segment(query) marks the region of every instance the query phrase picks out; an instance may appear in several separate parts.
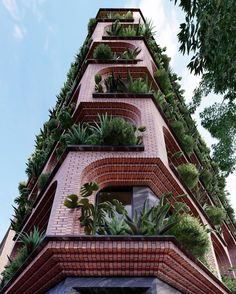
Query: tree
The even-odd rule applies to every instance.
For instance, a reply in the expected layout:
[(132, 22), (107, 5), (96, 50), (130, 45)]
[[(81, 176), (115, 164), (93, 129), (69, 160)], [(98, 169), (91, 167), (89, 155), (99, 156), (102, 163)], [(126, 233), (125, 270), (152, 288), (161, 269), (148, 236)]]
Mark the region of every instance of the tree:
[[(213, 146), (214, 152), (214, 156), (218, 161), (220, 166), (227, 175), (233, 171), (233, 167), (236, 163), (234, 152), (236, 147), (235, 140), (230, 139), (232, 132), (235, 136), (236, 130), (235, 122), (230, 128), (230, 133), (228, 137), (224, 128), (227, 120), (230, 125), (232, 121), (231, 108), (235, 114), (236, 72), (235, 50), (236, 46), (236, 0), (174, 0), (174, 3), (179, 5), (185, 14), (185, 23), (180, 24), (180, 31), (178, 35), (180, 46), (180, 51), (184, 54), (193, 54), (188, 67), (194, 74), (202, 74), (202, 78), (198, 88), (195, 91), (193, 99), (189, 109), (194, 112), (201, 102), (202, 97), (207, 95), (211, 92), (218, 94), (223, 95), (224, 105), (217, 105), (217, 110), (216, 114), (213, 106), (206, 109), (202, 114), (203, 124), (211, 133), (215, 137), (219, 139), (219, 143)], [(223, 132), (219, 132), (216, 137), (212, 131), (212, 125), (211, 121), (215, 119), (218, 127)], [(222, 162), (226, 157), (229, 157), (229, 163)]]

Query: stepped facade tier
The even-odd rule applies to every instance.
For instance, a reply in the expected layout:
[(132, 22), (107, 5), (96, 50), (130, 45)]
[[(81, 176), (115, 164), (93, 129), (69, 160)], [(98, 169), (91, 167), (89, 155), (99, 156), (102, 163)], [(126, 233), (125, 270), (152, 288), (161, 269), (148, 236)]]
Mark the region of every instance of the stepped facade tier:
[[(168, 93), (157, 72), (165, 68), (164, 55), (158, 64), (158, 54), (162, 54), (160, 48), (156, 45), (140, 9), (100, 9), (91, 27), (84, 46), (84, 52), (76, 67), (73, 83), (62, 100), (57, 105), (56, 112), (59, 116), (59, 122), (52, 128), (52, 118), (56, 120), (56, 115), (51, 117), (51, 125), (47, 124), (47, 129), (53, 133), (55, 139), (38, 172), (30, 176), (26, 187), (29, 192), (27, 198), (33, 203), (30, 211), (20, 224), (14, 237), (8, 232), (1, 245), (1, 266), (7, 263), (6, 255), (16, 258), (21, 246), (20, 240), (22, 232), (30, 234), (36, 227), (44, 236), (43, 240), (29, 255), (11, 278), (3, 285), (2, 293), (22, 294), (45, 293), (194, 293), (231, 293), (222, 281), (222, 276), (227, 275), (234, 279), (234, 272), (227, 271), (236, 264), (236, 239), (234, 222), (227, 214), (219, 225), (209, 216), (210, 207), (225, 208), (221, 200), (215, 198), (204, 177), (197, 174), (195, 183), (187, 181), (179, 167), (196, 168), (201, 171), (205, 168), (196, 149), (191, 150), (191, 143), (181, 142), (176, 125), (179, 114), (174, 107), (184, 107), (184, 102), (178, 94)], [(174, 202), (183, 202), (188, 209), (183, 215), (187, 214), (197, 219), (203, 228), (207, 228), (209, 242), (204, 264), (175, 236), (167, 234), (99, 234), (99, 231), (88, 235), (85, 222), (81, 222), (81, 208), (70, 209), (64, 205), (67, 195), (79, 195), (81, 188), (87, 183), (96, 183), (97, 186), (86, 199), (95, 206), (117, 198), (122, 204), (131, 220), (136, 211), (140, 212), (145, 201), (150, 209), (159, 203), (160, 195), (171, 193), (169, 200), (171, 207), (167, 216), (174, 214)], [(112, 126), (112, 132), (106, 137), (101, 137), (102, 127), (108, 120)], [(43, 186), (39, 184), (41, 174), (48, 175)], [(70, 123), (61, 114), (65, 110), (69, 115)], [(209, 169), (212, 175), (218, 171), (210, 164)], [(187, 119), (192, 119), (185, 112)], [(116, 136), (120, 136), (120, 142)]]

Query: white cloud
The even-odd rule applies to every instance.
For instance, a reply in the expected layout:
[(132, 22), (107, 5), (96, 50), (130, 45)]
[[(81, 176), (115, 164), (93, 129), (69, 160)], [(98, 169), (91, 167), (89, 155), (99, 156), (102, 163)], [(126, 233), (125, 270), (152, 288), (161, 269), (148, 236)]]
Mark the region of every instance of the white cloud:
[(157, 43), (163, 47), (167, 47), (167, 54), (173, 59), (174, 59), (178, 50), (177, 38), (177, 34), (179, 25), (177, 20), (176, 11), (174, 5), (171, 10), (167, 12), (164, 4), (165, 0), (131, 0), (127, 2), (127, 7), (139, 7), (142, 11), (144, 15), (147, 19), (152, 19), (156, 30), (156, 39)]
[(3, 5), (10, 14), (13, 19), (17, 20), (21, 19), (20, 18), (19, 10), (15, 1), (16, 0), (2, 0), (2, 3)]
[(17, 25), (15, 25), (14, 28), (13, 34), (14, 38), (18, 41), (22, 41), (25, 35), (25, 29), (22, 28)]

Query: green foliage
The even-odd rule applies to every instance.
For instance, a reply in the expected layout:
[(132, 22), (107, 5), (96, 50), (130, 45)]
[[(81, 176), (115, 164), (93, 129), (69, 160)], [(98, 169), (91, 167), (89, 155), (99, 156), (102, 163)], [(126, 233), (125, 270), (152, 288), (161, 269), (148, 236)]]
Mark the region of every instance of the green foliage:
[(235, 154), (236, 146), (236, 139), (235, 141), (236, 133), (236, 119), (235, 121), (236, 113), (236, 105), (233, 101), (227, 104), (225, 103), (215, 103), (211, 106), (205, 109), (201, 114), (202, 124), (211, 134), (215, 138), (219, 140), (219, 142), (213, 146), (214, 152), (214, 158), (219, 164), (220, 169), (223, 171), (226, 176), (233, 172), (235, 170), (236, 158)]
[(52, 173), (47, 172), (49, 173), (43, 173), (39, 176), (38, 181), (38, 189), (41, 191), (44, 187), (46, 183), (47, 183), (49, 178), (51, 174)]
[(102, 60), (108, 60), (113, 59), (113, 53), (109, 45), (103, 44), (99, 44), (94, 50), (93, 54), (93, 58), (95, 59)]
[(88, 34), (91, 35), (95, 27), (97, 22), (96, 18), (91, 18), (88, 23)]
[(80, 195), (83, 197), (87, 197), (91, 196), (93, 192), (98, 191), (99, 187), (97, 183), (95, 182), (90, 182), (85, 184), (81, 187), (80, 191)]
[(26, 260), (28, 256), (28, 252), (26, 248), (27, 247), (22, 247), (18, 252), (16, 256), (13, 261), (11, 261), (9, 265), (7, 265), (2, 273), (2, 286), (4, 286), (10, 281), (17, 271), (23, 264)]
[(112, 23), (112, 24), (106, 31), (107, 35), (110, 36), (117, 36), (121, 35), (122, 31), (122, 27), (119, 21), (120, 20), (116, 20), (116, 21)]
[(32, 178), (37, 178), (40, 174), (42, 168), (46, 158), (46, 154), (42, 151), (41, 151), (34, 153), (28, 160), (28, 161), (26, 164), (26, 169), (25, 171), (29, 178), (34, 177)]
[(114, 72), (112, 72), (112, 74), (105, 79), (104, 82), (106, 90), (106, 92), (111, 93), (117, 93), (122, 92), (120, 93), (127, 92), (127, 87), (125, 83), (120, 76), (115, 76)]
[(44, 237), (44, 233), (40, 233), (40, 232), (37, 227), (34, 227), (33, 231), (30, 231), (30, 233), (21, 233), (20, 235), (19, 242), (23, 244), (27, 251), (28, 255), (33, 252), (33, 251), (42, 241)]
[[(127, 80), (123, 80), (119, 75), (117, 76), (116, 77), (113, 71), (112, 74), (105, 79), (104, 82), (107, 94), (108, 93), (152, 93), (151, 85), (149, 85), (147, 76), (145, 80), (144, 79), (140, 77), (140, 78), (133, 79), (129, 71), (127, 75)], [(95, 80), (96, 85), (95, 86), (95, 90), (98, 88)]]
[(70, 128), (73, 123), (73, 120), (70, 112), (71, 112), (69, 108), (67, 107), (65, 107), (60, 113), (58, 116), (59, 122), (60, 120), (60, 124), (62, 128), (62, 129), (66, 129)]
[(194, 217), (187, 214), (181, 216), (180, 220), (177, 225), (171, 228), (168, 232), (169, 234), (174, 235), (179, 242), (197, 258), (203, 257), (207, 252), (209, 247), (209, 239), (208, 234), (206, 228), (201, 225), (198, 219)]
[(226, 287), (230, 289), (230, 291), (234, 294), (236, 294), (236, 279), (225, 275), (226, 276), (222, 276), (222, 280)]
[(221, 225), (226, 218), (226, 214), (225, 210), (220, 207), (214, 206), (207, 206), (205, 209), (205, 211), (207, 215), (213, 224), (213, 225), (217, 226)]
[(91, 127), (93, 133), (90, 138), (91, 139), (93, 143), (97, 144), (106, 145), (134, 145), (138, 143), (137, 140), (135, 133), (135, 129), (134, 126), (122, 118), (114, 118), (110, 117), (106, 114), (104, 115), (99, 116), (99, 122), (92, 126)]
[(148, 83), (148, 78), (146, 75), (146, 80), (142, 79), (144, 78), (139, 78), (133, 79), (130, 73), (128, 75), (127, 92), (132, 93), (150, 93), (151, 91), (151, 87)]
[(108, 221), (109, 220), (106, 220), (105, 227), (105, 233), (108, 235), (126, 235), (130, 233), (129, 227), (126, 223), (124, 217), (119, 215), (119, 217), (117, 217), (115, 216)]
[(187, 186), (190, 189), (194, 188), (197, 184), (199, 179), (199, 173), (197, 169), (194, 164), (188, 163), (186, 164), (182, 164), (177, 167), (177, 170), (181, 178)]
[(168, 195), (163, 195), (160, 199), (157, 205), (150, 208), (148, 208), (147, 202), (144, 203), (142, 210), (139, 215), (136, 210), (132, 220), (127, 214), (125, 217), (125, 222), (129, 227), (129, 234), (136, 235), (163, 235), (167, 233), (170, 229), (177, 225), (180, 219), (179, 217), (180, 213), (187, 209), (184, 203), (175, 202), (172, 215), (170, 213), (171, 205), (168, 201)]
[(78, 205), (78, 196), (75, 194), (70, 194), (72, 195), (68, 195), (65, 200), (64, 202), (64, 206), (66, 206), (68, 208), (73, 209), (77, 207)]
[(99, 93), (103, 93), (103, 87), (101, 83), (102, 81), (102, 76), (100, 74), (96, 74), (94, 78), (95, 80), (95, 91)]
[[(218, 138), (220, 143), (213, 145), (214, 153), (214, 158), (220, 163), (220, 167), (226, 176), (234, 170), (236, 162), (235, 150), (236, 150), (234, 138), (236, 131), (235, 120), (232, 120), (227, 108), (231, 108), (233, 103), (235, 109), (235, 93), (236, 89), (235, 76), (235, 63), (234, 65), (236, 43), (235, 32), (235, 25), (236, 3), (234, 0), (222, 1), (206, 0), (208, 1), (195, 0), (193, 1), (175, 0), (176, 5), (178, 3), (186, 15), (185, 22), (180, 25), (181, 29), (178, 35), (180, 43), (180, 50), (183, 54), (187, 53), (193, 55), (188, 66), (195, 74), (203, 73), (199, 87), (195, 91), (193, 101), (190, 106), (192, 113), (200, 104), (202, 98), (207, 96), (212, 93), (223, 95), (223, 99), (224, 105), (218, 104), (217, 108), (213, 105), (207, 108), (203, 112), (203, 122), (207, 125), (208, 119), (204, 117), (210, 110), (212, 119), (218, 124), (219, 130), (224, 132)], [(207, 127), (214, 138), (214, 131), (211, 127)], [(222, 115), (223, 121), (219, 118), (219, 108)], [(230, 135), (229, 128), (234, 132), (234, 136)], [(225, 128), (226, 121), (231, 122)]]
[(131, 11), (129, 11), (125, 14), (123, 13), (111, 12), (107, 13), (106, 17), (105, 18), (109, 19), (124, 20), (129, 19), (133, 19), (133, 15)]
[(193, 153), (193, 150), (195, 142), (192, 136), (188, 135), (183, 135), (183, 137), (181, 139), (181, 146), (182, 146), (184, 151), (189, 155)]
[(120, 59), (131, 60), (135, 60), (141, 51), (141, 48), (140, 50), (137, 46), (135, 49), (131, 49), (127, 48), (119, 57)]
[(161, 91), (156, 91), (158, 92), (154, 92), (154, 98), (157, 104), (161, 106), (163, 105), (161, 104), (163, 104), (165, 100), (165, 96), (163, 95)]
[(166, 95), (171, 92), (172, 88), (168, 73), (163, 67), (162, 69), (158, 69), (155, 74), (155, 78), (157, 82), (160, 87), (162, 92)]
[(213, 178), (212, 172), (205, 168), (205, 169), (202, 170), (200, 174), (200, 179), (204, 184), (207, 187), (205, 188), (210, 188), (211, 184), (211, 182)]
[(63, 135), (63, 140), (65, 141), (66, 145), (72, 145), (87, 144), (88, 142), (89, 135), (86, 126), (78, 124), (79, 125), (74, 124), (68, 131), (67, 133)]
[(24, 233), (20, 234), (20, 241), (18, 241), (24, 245), (19, 249), (19, 250), (17, 254), (14, 258), (13, 260), (9, 260), (9, 264), (7, 265), (2, 273), (2, 279), (1, 286), (4, 286), (9, 282), (24, 263), (28, 257), (33, 251), (42, 241), (44, 237), (44, 235), (38, 231), (38, 229), (34, 227), (34, 230), (29, 233), (30, 234)]

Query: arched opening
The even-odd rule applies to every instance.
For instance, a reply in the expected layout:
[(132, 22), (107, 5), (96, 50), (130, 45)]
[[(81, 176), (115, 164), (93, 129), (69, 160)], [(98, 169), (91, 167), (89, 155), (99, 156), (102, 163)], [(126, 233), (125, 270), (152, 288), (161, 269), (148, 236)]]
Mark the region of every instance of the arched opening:
[(119, 56), (123, 53), (128, 49), (134, 50), (136, 48), (133, 44), (126, 42), (116, 41), (118, 42), (94, 42), (88, 55), (88, 59), (92, 59), (93, 58), (93, 54), (94, 50), (98, 45), (103, 44), (108, 45), (111, 49), (114, 54), (118, 56)]
[(232, 272), (229, 271), (229, 270), (232, 266), (230, 262), (229, 258), (224, 247), (222, 246), (218, 240), (214, 235), (215, 234), (211, 234), (211, 237), (216, 258), (219, 268), (221, 276), (227, 275), (229, 276), (233, 276)]

